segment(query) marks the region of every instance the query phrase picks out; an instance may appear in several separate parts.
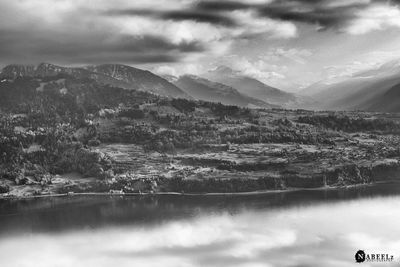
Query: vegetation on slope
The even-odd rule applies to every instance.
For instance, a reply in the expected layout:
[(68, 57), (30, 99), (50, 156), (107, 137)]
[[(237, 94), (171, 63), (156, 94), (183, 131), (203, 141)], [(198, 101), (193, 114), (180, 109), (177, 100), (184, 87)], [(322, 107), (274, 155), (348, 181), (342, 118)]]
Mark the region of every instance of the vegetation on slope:
[[(397, 178), (400, 154), (397, 117), (374, 113), (345, 113), (314, 112), (301, 110), (261, 109), (257, 110), (201, 101), (165, 98), (141, 91), (123, 89), (102, 84), (92, 79), (82, 79), (63, 74), (49, 77), (26, 77), (0, 82), (0, 192), (15, 195), (47, 194), (72, 191), (76, 192), (120, 190), (127, 192), (181, 191), (188, 192), (231, 192), (267, 189), (282, 189), (294, 187), (313, 187), (355, 184)], [(82, 178), (68, 178), (71, 172), (80, 174)]]

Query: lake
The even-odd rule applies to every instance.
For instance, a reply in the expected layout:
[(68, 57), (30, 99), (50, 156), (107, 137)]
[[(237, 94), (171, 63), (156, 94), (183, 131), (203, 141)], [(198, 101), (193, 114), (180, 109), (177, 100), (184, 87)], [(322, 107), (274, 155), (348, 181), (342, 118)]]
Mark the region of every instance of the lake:
[[(156, 267), (203, 266), (352, 266), (398, 266), (400, 262), (400, 184), (394, 183), (334, 190), (315, 190), (243, 196), (202, 196), (102, 197), (68, 197), (22, 200), (0, 200), (0, 267), (100, 267), (111, 266), (121, 267), (144, 266)], [(359, 265), (355, 262), (355, 252), (361, 249), (368, 253), (381, 253), (394, 255), (394, 262), (377, 263), (365, 262)]]

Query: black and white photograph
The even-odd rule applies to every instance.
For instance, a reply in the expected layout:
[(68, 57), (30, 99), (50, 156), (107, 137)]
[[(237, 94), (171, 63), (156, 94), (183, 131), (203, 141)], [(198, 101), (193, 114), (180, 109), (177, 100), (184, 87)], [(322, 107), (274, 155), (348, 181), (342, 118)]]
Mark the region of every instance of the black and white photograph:
[(349, 267), (400, 266), (400, 0), (0, 0), (0, 267)]

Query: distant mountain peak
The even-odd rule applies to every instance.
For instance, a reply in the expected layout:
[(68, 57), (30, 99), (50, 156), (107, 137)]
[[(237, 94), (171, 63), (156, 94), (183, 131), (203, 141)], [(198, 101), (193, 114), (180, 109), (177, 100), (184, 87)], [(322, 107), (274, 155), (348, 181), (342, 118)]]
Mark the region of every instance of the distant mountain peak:
[(380, 68), (391, 69), (397, 68), (396, 69), (400, 68), (400, 59), (398, 58), (399, 59), (395, 59), (385, 63), (381, 65), (380, 64)]
[(41, 63), (39, 63), (36, 68), (42, 68), (57, 67), (61, 67), (59, 66), (51, 63), (43, 62)]
[(112, 63), (105, 63), (107, 64), (92, 65), (84, 67), (89, 70), (91, 70), (97, 68), (109, 68), (115, 71), (129, 71), (127, 70), (134, 71), (145, 71), (147, 70), (142, 70), (128, 65)]
[[(319, 82), (310, 86), (303, 91), (315, 99), (319, 102), (318, 108), (337, 110), (372, 110), (383, 111), (387, 110), (391, 111), (396, 110), (400, 110), (399, 105), (394, 103), (399, 101), (393, 87), (400, 83), (400, 59), (394, 59), (385, 63), (357, 73), (345, 78), (339, 79), (334, 83)], [(385, 95), (391, 90), (392, 95)]]
[(292, 104), (296, 105), (297, 101), (296, 96), (292, 94), (278, 89), (274, 87), (268, 85), (255, 78), (244, 74), (239, 71), (234, 70), (226, 66), (222, 65), (212, 70), (211, 70), (204, 74), (204, 77), (212, 81), (230, 86), (234, 88), (242, 94), (261, 100), (265, 102), (273, 104), (282, 106), (291, 107)]
[(229, 75), (240, 74), (240, 72), (229, 67), (225, 65), (221, 65), (217, 67), (216, 68), (209, 71), (210, 72), (218, 73), (222, 75)]
[(35, 65), (31, 64), (10, 64), (6, 66), (2, 69), (15, 68), (35, 68)]
[(277, 107), (279, 106), (272, 105), (261, 100), (250, 97), (240, 93), (239, 91), (232, 87), (227, 85), (209, 80), (195, 75), (187, 74), (188, 75), (183, 75), (178, 78), (175, 83), (179, 88), (181, 88), (196, 99), (207, 101), (215, 102), (219, 102), (228, 105), (235, 105), (244, 107), (267, 108)]
[(374, 78), (379, 76), (400, 75), (400, 59), (394, 59), (379, 65), (377, 65), (369, 69), (358, 72), (353, 75), (349, 78), (355, 77), (353, 78)]
[(174, 83), (180, 78), (178, 77), (173, 75), (165, 74), (166, 75), (162, 75), (161, 77), (168, 81), (172, 83)]
[(5, 78), (10, 78), (14, 79), (18, 77), (31, 76), (35, 71), (37, 66), (31, 65), (15, 64), (11, 64), (6, 66), (1, 70), (0, 77)]

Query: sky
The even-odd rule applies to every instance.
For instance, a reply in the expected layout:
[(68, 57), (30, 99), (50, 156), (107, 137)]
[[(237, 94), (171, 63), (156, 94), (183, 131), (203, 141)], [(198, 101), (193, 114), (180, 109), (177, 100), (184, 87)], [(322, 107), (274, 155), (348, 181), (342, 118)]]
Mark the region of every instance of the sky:
[(107, 63), (120, 63), (150, 70), (158, 74), (180, 75), (189, 73), (199, 75), (223, 64), (278, 88), (295, 92), (315, 82), (347, 77), (357, 72), (378, 66), (386, 62), (400, 58), (400, 0), (186, 0), (136, 0), (132, 1), (114, 0), (0, 0), (0, 66), (11, 64), (34, 64), (45, 62), (69, 66), (76, 66)]

